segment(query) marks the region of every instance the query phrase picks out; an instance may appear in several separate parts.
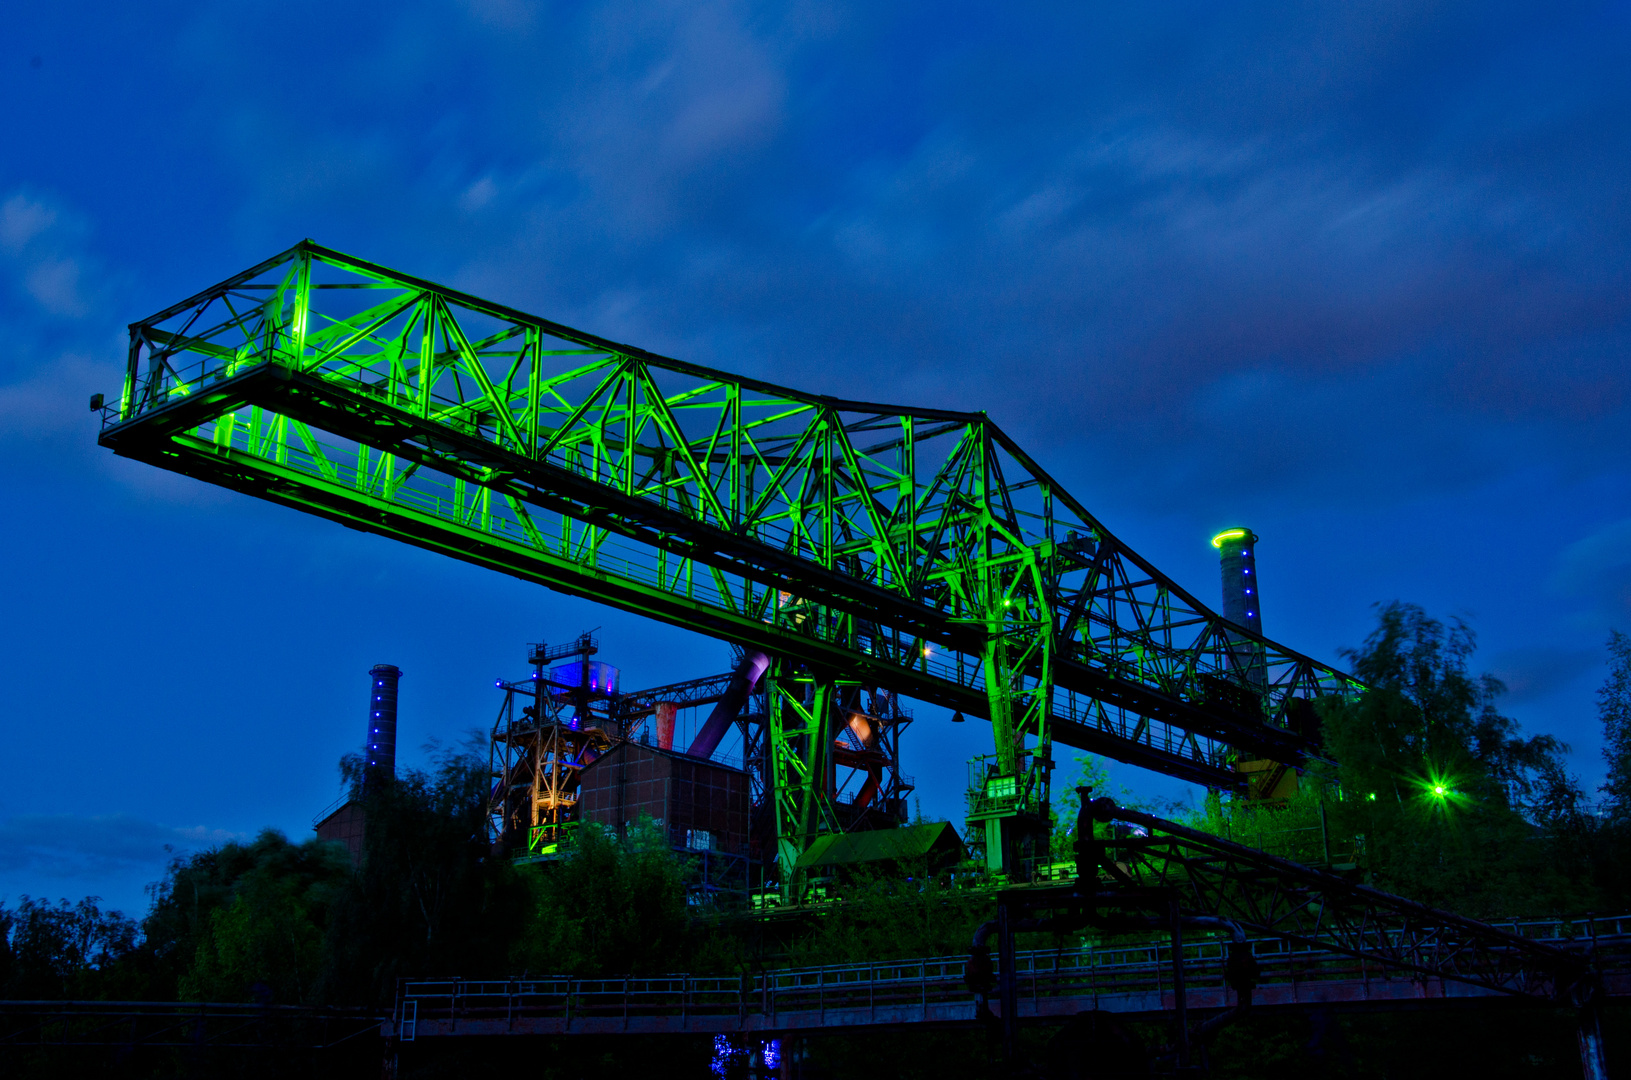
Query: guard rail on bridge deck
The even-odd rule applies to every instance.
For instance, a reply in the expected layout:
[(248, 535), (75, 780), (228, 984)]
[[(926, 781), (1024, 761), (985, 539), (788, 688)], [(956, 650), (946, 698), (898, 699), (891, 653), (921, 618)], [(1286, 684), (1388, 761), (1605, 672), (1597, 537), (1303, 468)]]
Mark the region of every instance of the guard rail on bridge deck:
[[(740, 977), (673, 975), (593, 979), (557, 977), (487, 981), (455, 979), (402, 982), (393, 1019), (394, 1033), (407, 1042), (421, 1037), (538, 1034), (785, 1032), (850, 1026), (965, 1025), (976, 1023), (974, 998), (965, 984), (966, 955), (875, 963), (776, 970)], [(1128, 1014), (1156, 1014), (1174, 1008), (1171, 944), (1156, 941), (1131, 945), (1017, 953), (1020, 1020), (1059, 1020), (1092, 1008)], [(1408, 976), (1337, 952), (1294, 947), (1275, 937), (1250, 942), (1261, 972), (1253, 1008), (1324, 1004), (1394, 1006), (1523, 999), (1437, 977)], [(1499, 928), (1530, 939), (1559, 944), (1595, 944), (1599, 955), (1610, 962), (1604, 988), (1612, 996), (1631, 996), (1631, 916), (1571, 922), (1547, 920), (1498, 924)], [(1197, 941), (1184, 944), (1185, 988), (1190, 1009), (1224, 1008), (1236, 1002), (1223, 977), (1224, 942)]]

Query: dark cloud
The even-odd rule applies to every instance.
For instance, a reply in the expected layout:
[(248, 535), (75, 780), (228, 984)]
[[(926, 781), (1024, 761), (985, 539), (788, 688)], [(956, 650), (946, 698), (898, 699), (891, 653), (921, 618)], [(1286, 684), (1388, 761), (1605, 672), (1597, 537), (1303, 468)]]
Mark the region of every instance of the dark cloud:
[(1507, 689), (1506, 703), (1520, 704), (1543, 698), (1589, 671), (1603, 666), (1604, 656), (1602, 650), (1558, 648), (1543, 646), (1499, 653), (1490, 662), (1489, 673), (1500, 679)]
[[(808, 19), (719, 4), (613, 21), (592, 9), (547, 31), (580, 61), (571, 75), (498, 67), (474, 77), (474, 101), (434, 137), (436, 166), (412, 166), (427, 141), (388, 119), (347, 135), (348, 117), (324, 115), (283, 166), (329, 178), (334, 145), (353, 142), (348, 160), (426, 209), (418, 227), (456, 258), (459, 281), (650, 346), (812, 387), (879, 399), (982, 406), (1047, 443), (1068, 443), (1091, 431), (1141, 469), (1193, 459), (1220, 426), (1195, 415), (1258, 383), (1257, 422), (1232, 425), (1244, 455), (1324, 472), (1374, 464), (1352, 451), (1357, 438), (1398, 433), (1397, 456), (1424, 464), (1391, 472), (1393, 489), (1452, 486), (1506, 465), (1486, 458), (1479, 433), (1494, 424), (1595, 425), (1618, 445), (1627, 392), (1626, 220), (1616, 176), (1625, 162), (1623, 36), (1597, 7), (1445, 5), (1362, 9), (1333, 5), (1123, 12), (1034, 8), (1001, 20), (968, 12), (938, 20), (905, 6)], [(401, 93), (423, 78), (407, 49), (367, 94)], [(257, 175), (279, 192), (302, 193), (299, 177)]]
[(26, 892), (75, 896), (98, 893), (129, 912), (140, 913), (143, 887), (161, 877), (173, 856), (242, 838), (229, 832), (201, 827), (175, 828), (121, 814), (101, 816), (30, 814), (0, 820), (0, 894)]

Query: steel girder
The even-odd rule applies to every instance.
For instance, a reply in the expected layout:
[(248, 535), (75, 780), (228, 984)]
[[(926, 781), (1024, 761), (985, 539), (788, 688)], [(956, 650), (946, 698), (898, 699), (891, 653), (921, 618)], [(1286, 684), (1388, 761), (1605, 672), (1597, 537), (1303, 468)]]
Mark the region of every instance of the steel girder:
[(725, 694), (734, 676), (731, 671), (719, 674), (619, 695), (616, 700), (614, 714), (620, 725), (620, 731), (626, 737), (634, 737), (643, 721), (653, 714), (659, 702), (669, 702), (680, 708), (690, 708), (719, 701)]
[[(1358, 685), (1337, 671), (1224, 621), (1122, 544), (983, 414), (882, 406), (808, 394), (654, 355), (381, 267), (308, 242), (131, 326), (127, 376), (117, 404), (106, 409), (100, 442), (116, 453), (778, 655), (822, 679), (842, 675), (992, 720), (1001, 769), (1016, 782), (1016, 809), (1045, 807), (1052, 739), (1211, 786), (1234, 786), (1228, 748), (1299, 763), (1304, 744), (1285, 722), (1290, 699), (1353, 691)], [(1260, 688), (1247, 679), (1248, 669), (1268, 672)]]

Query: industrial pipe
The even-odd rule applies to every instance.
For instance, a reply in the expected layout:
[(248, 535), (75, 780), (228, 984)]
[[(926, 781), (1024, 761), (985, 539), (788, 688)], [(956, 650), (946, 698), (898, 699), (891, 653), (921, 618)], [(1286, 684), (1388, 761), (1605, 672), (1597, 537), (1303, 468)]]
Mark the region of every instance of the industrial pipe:
[(746, 653), (736, 669), (726, 690), (695, 737), (687, 752), (690, 756), (710, 758), (731, 724), (738, 715), (770, 664), (770, 658), (762, 652), (752, 651)]

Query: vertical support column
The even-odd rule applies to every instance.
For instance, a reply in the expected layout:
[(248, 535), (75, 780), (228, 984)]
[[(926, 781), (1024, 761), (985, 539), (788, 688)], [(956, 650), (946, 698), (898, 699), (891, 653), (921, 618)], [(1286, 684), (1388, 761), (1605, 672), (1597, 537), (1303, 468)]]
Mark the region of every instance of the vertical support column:
[(1017, 775), (1018, 762), (1015, 747), (1015, 729), (1013, 711), (1013, 699), (1004, 630), (1000, 617), (993, 619), (983, 651), (982, 658), (988, 705), (990, 711), (998, 772), (1004, 776)]
[(975, 792), (970, 824), (983, 827), (987, 870), (1021, 878), (1029, 871), (1020, 859), (1027, 843), (1038, 857), (1047, 843), (1051, 750), (1048, 721), (1053, 689), (1052, 672), (1053, 647), (1051, 614), (1041, 598), (1046, 596), (1038, 561), (1046, 554), (1027, 550), (986, 567), (987, 638), (981, 654), (995, 746), (993, 775), (979, 779), (984, 788)]
[(1018, 1003), (1015, 938), (1012, 914), (1006, 899), (999, 895), (997, 915), (998, 957), (998, 982), (1003, 1060), (1012, 1063), (1016, 1047), (1018, 1023)]
[(832, 681), (811, 680), (806, 724), (804, 772), (805, 782), (801, 795), (799, 814), (800, 854), (818, 834), (823, 819), (823, 810), (828, 800), (828, 763), (831, 757), (831, 737), (830, 733), (834, 688)]
[(1577, 1020), (1577, 1035), (1584, 1080), (1608, 1080), (1609, 1076), (1601, 1022), (1601, 990), (1597, 984), (1593, 983), (1584, 988), (1584, 993), (1575, 993), (1578, 1003)]
[(799, 887), (795, 879), (795, 864), (823, 826), (837, 828), (826, 783), (827, 765), (831, 758), (832, 718), (836, 688), (833, 679), (798, 670), (785, 660), (775, 660), (766, 679), (767, 731), (771, 789), (769, 796), (775, 812), (777, 873), (784, 897), (798, 899)]
[(127, 355), (127, 364), (118, 407), (118, 419), (121, 421), (129, 419), (133, 413), (139, 382), (139, 370), (140, 360), (143, 350), (143, 339), (139, 330), (132, 326)]
[(1177, 900), (1172, 900), (1169, 905), (1169, 916), (1171, 924), (1171, 938), (1174, 996), (1174, 1019), (1176, 1027), (1176, 1040), (1177, 1064), (1180, 1071), (1187, 1069), (1190, 1064), (1190, 1041), (1187, 1020), (1187, 999), (1184, 975), (1182, 919)]
[(429, 417), (432, 395), (436, 382), (436, 352), (435, 343), (438, 310), (433, 300), (427, 295), (416, 306), (416, 315), (421, 321), (420, 339), (415, 391), (417, 396), (415, 411), (422, 418)]
[(1323, 860), (1326, 867), (1330, 867), (1332, 863), (1329, 829), (1325, 801), (1325, 788), (1322, 783), (1319, 790), (1319, 811), (1322, 847)]
[(1054, 582), (1052, 574), (1055, 551), (1051, 536), (1029, 544), (1002, 475), (1001, 452), (984, 424), (969, 427), (962, 475), (971, 486), (967, 496), (979, 509), (978, 519), (963, 532), (955, 590), (967, 600), (968, 614), (985, 625), (981, 660), (995, 747), (991, 769), (977, 777), (970, 798), (969, 827), (984, 832), (987, 870), (1022, 880), (1030, 871), (1025, 855), (1041, 856), (1047, 847), (1051, 744), (1048, 727), (1053, 691)]
[(291, 333), (291, 368), (297, 371), (303, 367), (310, 309), (310, 279), (311, 255), (303, 247), (296, 255), (295, 294), (293, 306)]
[(983, 779), (984, 790), (979, 793), (986, 855), (986, 868), (993, 873), (1010, 873), (1014, 837), (1012, 823), (1020, 808), (1021, 787), (1006, 643), (1000, 621), (995, 621), (984, 646), (982, 659), (988, 706), (991, 718), (995, 753), (995, 775)]

